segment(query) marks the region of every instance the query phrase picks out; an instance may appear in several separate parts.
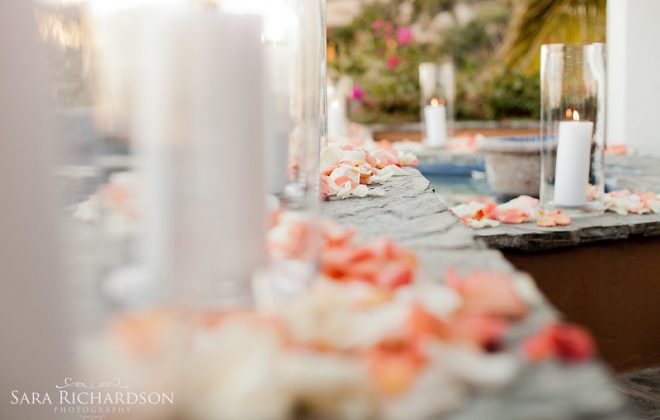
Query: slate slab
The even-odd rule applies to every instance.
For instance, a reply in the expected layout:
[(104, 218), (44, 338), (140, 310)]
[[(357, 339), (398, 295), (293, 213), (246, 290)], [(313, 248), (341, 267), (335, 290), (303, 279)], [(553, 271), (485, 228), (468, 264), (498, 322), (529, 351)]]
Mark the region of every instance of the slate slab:
[[(448, 209), (435, 193), (430, 183), (415, 169), (407, 168), (408, 176), (395, 178), (384, 185), (386, 196), (360, 199), (334, 200), (323, 203), (322, 210), (324, 215), (335, 218), (346, 225), (356, 227), (364, 240), (385, 235), (400, 241), (417, 253), (423, 275), (440, 282), (444, 281), (443, 274), (449, 266), (464, 270), (486, 267), (506, 271), (515, 270), (499, 251), (488, 248), (483, 240), (449, 213)], [(612, 378), (608, 371), (599, 361), (591, 363), (572, 365), (550, 362), (526, 367), (512, 386), (492, 393), (474, 395), (469, 404), (443, 418), (454, 420), (542, 420), (631, 419), (636, 418), (622, 396), (616, 389)], [(545, 300), (526, 320), (512, 330), (507, 339), (509, 351), (518, 351), (521, 339), (548, 321), (562, 316)], [(586, 227), (579, 225), (567, 230), (554, 233), (558, 242), (573, 243), (576, 237), (593, 238), (599, 235)], [(547, 235), (525, 227), (517, 227), (515, 238), (525, 237), (543, 241), (539, 236)], [(616, 228), (618, 220), (609, 218), (609, 223)], [(626, 234), (638, 231), (629, 227)]]

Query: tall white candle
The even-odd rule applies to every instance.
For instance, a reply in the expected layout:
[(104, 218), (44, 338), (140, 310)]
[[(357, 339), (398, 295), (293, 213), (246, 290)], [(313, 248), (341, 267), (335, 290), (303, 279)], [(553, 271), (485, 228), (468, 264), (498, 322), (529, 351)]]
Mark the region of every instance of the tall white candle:
[(574, 121), (566, 121), (560, 122), (555, 176), (554, 203), (560, 206), (574, 207), (586, 204), (587, 198), (587, 187), (589, 180), (590, 161), (593, 127), (593, 121), (579, 121), (579, 112), (572, 112)]
[(266, 91), (265, 118), (265, 127), (266, 131), (265, 142), (266, 188), (269, 193), (275, 194), (282, 193), (288, 181), (289, 159), (289, 144), (290, 114), (289, 110), (290, 94), (290, 67), (291, 57), (285, 44), (266, 41), (265, 46), (265, 62), (268, 72)]
[(43, 127), (45, 116), (42, 102), (46, 90), (41, 81), (39, 50), (32, 3), (21, 0), (1, 0), (0, 7), (0, 145), (0, 190), (3, 196), (0, 211), (0, 329), (2, 343), (0, 370), (2, 377), (0, 381), (0, 418), (34, 420), (53, 417), (52, 406), (16, 404), (12, 398), (12, 390), (23, 392), (54, 393), (56, 385), (73, 373), (70, 361), (72, 339), (67, 315), (71, 305), (67, 284), (61, 276), (59, 252), (62, 248), (57, 238), (56, 217), (58, 213), (54, 191), (52, 147), (61, 143), (53, 135), (53, 131)]
[(342, 141), (348, 136), (348, 122), (346, 114), (346, 105), (344, 100), (340, 97), (336, 95), (330, 99), (328, 109), (328, 136), (330, 139)]
[(251, 297), (251, 274), (264, 262), (265, 224), (264, 175), (263, 84), (264, 76), (260, 18), (248, 15), (200, 14), (169, 16), (145, 28), (146, 39), (141, 50), (144, 57), (138, 89), (138, 116), (135, 133), (143, 148), (145, 184), (145, 249), (149, 265), (156, 275), (164, 278), (173, 287), (178, 299), (196, 305), (224, 306), (247, 303)]
[(425, 131), (426, 137), (425, 141), (427, 145), (436, 147), (441, 146), (445, 146), (447, 143), (447, 114), (445, 105), (441, 103), (437, 99), (433, 99), (431, 103), (425, 107), (424, 111), (425, 121)]
[(113, 136), (125, 137), (130, 129), (133, 100), (134, 64), (141, 58), (135, 40), (141, 29), (141, 23), (145, 17), (164, 11), (183, 11), (191, 9), (192, 5), (187, 0), (143, 0), (125, 1), (89, 0), (84, 3), (86, 15), (90, 22), (91, 37), (96, 47), (94, 51), (94, 87), (96, 91), (94, 108), (95, 118), (95, 129)]

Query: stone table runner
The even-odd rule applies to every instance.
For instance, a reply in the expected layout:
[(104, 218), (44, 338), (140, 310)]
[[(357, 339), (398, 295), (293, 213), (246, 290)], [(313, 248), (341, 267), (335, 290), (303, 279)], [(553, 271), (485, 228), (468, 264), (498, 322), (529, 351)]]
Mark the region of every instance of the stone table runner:
[[(632, 237), (660, 236), (660, 215), (654, 214), (620, 216), (613, 213), (606, 213), (598, 216), (574, 218), (571, 225), (566, 227), (546, 228), (539, 227), (534, 223), (527, 223), (519, 225), (502, 225), (496, 228), (481, 229), (474, 232), (476, 236), (484, 240), (491, 248), (504, 249), (514, 249), (526, 251), (537, 251), (583, 244), (597, 241), (626, 239)], [(660, 159), (648, 156), (615, 156), (607, 156), (608, 171), (609, 177), (617, 188), (628, 188), (635, 192), (648, 191), (660, 194)]]
[[(443, 282), (443, 273), (449, 266), (461, 269), (490, 268), (511, 272), (515, 269), (497, 250), (490, 249), (448, 211), (427, 180), (415, 169), (408, 168), (409, 176), (395, 178), (384, 185), (387, 194), (383, 197), (329, 201), (322, 205), (324, 215), (337, 219), (345, 225), (356, 227), (363, 240), (387, 235), (412, 249), (419, 255), (421, 269), (426, 276)], [(635, 418), (623, 398), (616, 390), (608, 371), (598, 362), (575, 365), (549, 362), (526, 367), (512, 386), (498, 392), (478, 395), (465, 406), (445, 417), (454, 420), (521, 420), (544, 419), (552, 420), (569, 419), (628, 419)], [(512, 330), (507, 340), (519, 345), (522, 338), (559, 315), (547, 302)]]

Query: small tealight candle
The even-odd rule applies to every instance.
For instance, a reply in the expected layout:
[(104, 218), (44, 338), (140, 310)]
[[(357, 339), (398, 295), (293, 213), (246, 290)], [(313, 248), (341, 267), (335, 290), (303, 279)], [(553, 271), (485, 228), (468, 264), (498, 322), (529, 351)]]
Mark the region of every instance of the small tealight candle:
[(337, 97), (333, 97), (330, 101), (328, 108), (328, 137), (335, 140), (341, 140), (347, 138), (348, 128), (345, 105), (341, 99)]
[(445, 146), (447, 142), (447, 114), (444, 102), (433, 97), (429, 105), (425, 106), (424, 113), (425, 118), (426, 144), (430, 146)]
[(590, 158), (594, 123), (590, 121), (580, 121), (579, 112), (569, 110), (566, 115), (573, 120), (560, 122), (556, 164), (554, 199), (554, 203), (559, 206), (574, 207), (585, 205), (587, 200), (590, 165)]

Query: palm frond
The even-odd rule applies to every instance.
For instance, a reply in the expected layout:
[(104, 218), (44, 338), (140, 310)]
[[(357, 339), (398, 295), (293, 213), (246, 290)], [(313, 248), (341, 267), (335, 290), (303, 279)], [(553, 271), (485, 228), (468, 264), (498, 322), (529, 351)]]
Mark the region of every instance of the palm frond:
[(576, 43), (601, 42), (605, 40), (605, 30), (606, 0), (521, 0), (517, 6), (517, 10), (513, 20), (511, 30), (504, 42), (499, 54), (507, 67), (516, 67), (524, 71), (531, 72), (538, 69), (540, 46), (545, 43)]

